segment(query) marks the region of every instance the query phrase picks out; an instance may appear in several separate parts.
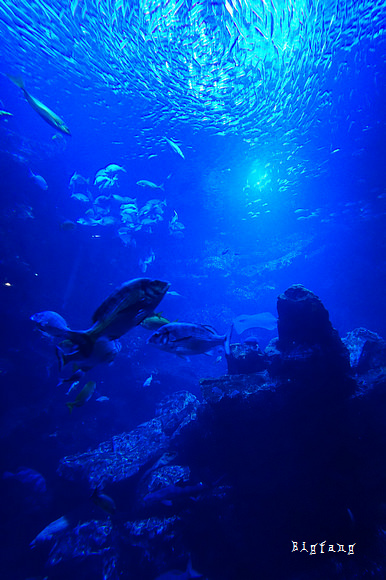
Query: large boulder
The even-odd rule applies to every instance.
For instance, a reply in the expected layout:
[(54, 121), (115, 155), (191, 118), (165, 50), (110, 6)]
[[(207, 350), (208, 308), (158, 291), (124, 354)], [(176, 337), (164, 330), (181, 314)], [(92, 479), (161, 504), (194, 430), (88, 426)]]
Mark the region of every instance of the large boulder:
[[(348, 374), (350, 367), (348, 351), (330, 321), (328, 312), (319, 298), (312, 292), (301, 285), (293, 285), (280, 295), (277, 303), (278, 317), (278, 339), (273, 339), (266, 349), (265, 353), (270, 362), (269, 371), (272, 376), (277, 376), (309, 382), (312, 380), (315, 385), (321, 380), (325, 383), (328, 377), (338, 378)], [(347, 382), (346, 388), (342, 390), (342, 394), (346, 395), (354, 392)]]

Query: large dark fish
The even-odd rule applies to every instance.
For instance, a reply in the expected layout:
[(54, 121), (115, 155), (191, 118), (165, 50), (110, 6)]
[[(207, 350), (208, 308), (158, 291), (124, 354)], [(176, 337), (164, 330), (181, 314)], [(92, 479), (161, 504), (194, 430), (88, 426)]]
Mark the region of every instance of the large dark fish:
[(160, 302), (170, 286), (168, 282), (146, 278), (138, 278), (127, 282), (115, 290), (103, 302), (95, 312), (92, 318), (93, 324), (87, 331), (71, 332), (71, 341), (78, 345), (82, 353), (87, 356), (92, 352), (94, 341), (103, 336), (110, 340), (118, 339), (132, 328), (138, 325), (153, 312)]
[(173, 322), (165, 325), (151, 335), (146, 343), (153, 345), (162, 350), (176, 354), (180, 356), (186, 356), (205, 353), (212, 350), (215, 346), (223, 346), (227, 355), (230, 351), (229, 342), (230, 332), (226, 335), (218, 335), (212, 327), (198, 324)]
[(77, 369), (76, 372), (65, 382), (70, 382), (77, 378), (76, 375), (79, 370), (86, 372), (98, 365), (104, 363), (108, 364), (113, 362), (116, 356), (121, 350), (121, 345), (119, 341), (112, 341), (103, 336), (99, 336), (92, 345), (91, 351), (87, 354), (82, 354), (82, 348), (67, 352), (68, 347), (74, 348), (71, 340), (65, 341), (56, 346), (56, 352), (59, 364), (59, 370), (61, 371), (63, 367), (70, 363), (74, 363)]

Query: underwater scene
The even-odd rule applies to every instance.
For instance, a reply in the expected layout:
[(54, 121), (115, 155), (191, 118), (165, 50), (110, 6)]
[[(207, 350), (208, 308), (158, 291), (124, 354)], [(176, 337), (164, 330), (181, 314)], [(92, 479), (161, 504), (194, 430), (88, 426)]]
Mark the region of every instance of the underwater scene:
[(386, 580), (386, 131), (386, 0), (0, 0), (0, 191), (1, 397), (1, 579), (8, 580), (325, 580)]

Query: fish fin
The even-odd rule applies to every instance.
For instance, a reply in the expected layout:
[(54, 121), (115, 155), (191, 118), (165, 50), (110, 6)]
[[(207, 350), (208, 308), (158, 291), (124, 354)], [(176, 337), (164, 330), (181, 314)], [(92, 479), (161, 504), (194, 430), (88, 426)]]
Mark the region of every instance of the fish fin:
[(225, 338), (224, 345), (225, 352), (228, 357), (230, 354), (230, 342), (233, 329), (233, 323), (232, 323), (228, 332)]
[(216, 329), (212, 326), (211, 325), (201, 324), (200, 326), (210, 331), (214, 334), (218, 334), (217, 333)]
[(159, 190), (160, 188), (163, 192), (164, 190), (164, 184), (163, 183), (159, 185)]
[(210, 350), (204, 353), (207, 356), (214, 356), (216, 354), (214, 350), (212, 350), (214, 349)]
[(72, 402), (67, 402), (66, 405), (68, 407), (70, 414), (72, 414), (73, 406), (74, 406)]
[(55, 349), (56, 355), (58, 360), (59, 368), (59, 372), (61, 372), (66, 363), (65, 360), (65, 356), (62, 349), (58, 346), (56, 346)]
[(79, 352), (86, 357), (90, 355), (93, 349), (94, 342), (90, 335), (85, 331), (67, 331), (66, 334), (66, 338), (68, 339), (79, 347)]
[(24, 82), (21, 76), (7, 75), (8, 77), (15, 85), (24, 90)]
[(177, 356), (182, 359), (186, 361), (186, 362), (190, 362), (190, 360), (189, 356), (178, 353), (176, 353)]

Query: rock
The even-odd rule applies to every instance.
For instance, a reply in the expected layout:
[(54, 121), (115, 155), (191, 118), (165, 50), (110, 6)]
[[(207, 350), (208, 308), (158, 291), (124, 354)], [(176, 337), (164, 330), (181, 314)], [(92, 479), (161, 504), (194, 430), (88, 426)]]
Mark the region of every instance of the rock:
[(266, 369), (267, 363), (264, 355), (260, 348), (245, 343), (243, 344), (232, 344), (230, 348), (230, 355), (226, 356), (229, 375), (236, 375), (257, 373)]
[(328, 312), (323, 305), (320, 299), (312, 292), (301, 285), (293, 285), (280, 295), (277, 302), (279, 345), (280, 350), (284, 350), (291, 349), (294, 344), (308, 345), (323, 344), (330, 342), (334, 332), (330, 321)]
[[(265, 353), (269, 362), (269, 371), (272, 377), (282, 376), (290, 379), (297, 378), (304, 381), (317, 380), (330, 376), (338, 377), (347, 374), (350, 368), (348, 351), (341, 340), (337, 332), (331, 325), (328, 312), (318, 297), (301, 285), (293, 285), (283, 294), (278, 297), (277, 308), (279, 316), (278, 321), (278, 339), (273, 339), (266, 349)], [(345, 389), (345, 394), (350, 394), (350, 389)]]
[(211, 403), (216, 403), (225, 396), (232, 398), (239, 395), (244, 397), (261, 390), (272, 390), (274, 386), (267, 372), (264, 372), (251, 375), (226, 375), (216, 378), (200, 379), (201, 390), (204, 400)]
[(195, 396), (185, 391), (180, 391), (163, 400), (157, 410), (157, 417), (142, 424), (130, 432), (115, 436), (110, 440), (102, 443), (95, 449), (87, 452), (65, 457), (61, 460), (58, 469), (58, 473), (70, 480), (81, 479), (86, 479), (92, 487), (102, 488), (108, 483), (113, 483), (130, 478), (138, 472), (140, 468), (154, 461), (168, 449), (170, 441), (177, 435), (182, 427), (195, 418), (199, 402)]
[[(48, 564), (51, 566), (56, 566), (76, 559), (76, 565), (77, 577), (86, 577), (103, 578), (106, 580), (114, 580), (118, 578), (117, 571), (117, 563), (118, 553), (117, 536), (114, 532), (112, 522), (108, 519), (103, 521), (93, 520), (78, 524), (73, 528), (55, 540), (49, 554)], [(84, 563), (84, 571), (80, 562), (86, 560)]]
[(350, 364), (352, 369), (359, 374), (382, 367), (386, 366), (386, 341), (382, 339), (379, 335), (364, 328), (358, 328), (347, 334), (343, 341), (349, 352), (350, 358)]
[(161, 540), (166, 543), (173, 540), (175, 533), (174, 529), (176, 524), (180, 519), (177, 515), (172, 515), (174, 516), (161, 518), (157, 517), (151, 517), (143, 520), (129, 521), (124, 524), (125, 527), (128, 531), (131, 545), (140, 547), (148, 551), (152, 544), (159, 544)]

